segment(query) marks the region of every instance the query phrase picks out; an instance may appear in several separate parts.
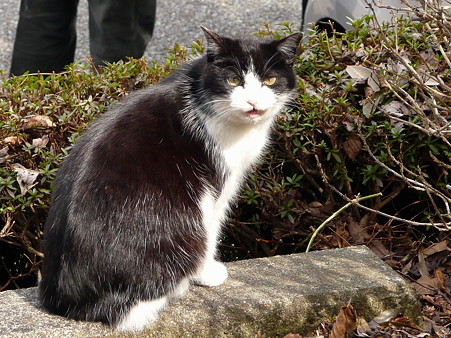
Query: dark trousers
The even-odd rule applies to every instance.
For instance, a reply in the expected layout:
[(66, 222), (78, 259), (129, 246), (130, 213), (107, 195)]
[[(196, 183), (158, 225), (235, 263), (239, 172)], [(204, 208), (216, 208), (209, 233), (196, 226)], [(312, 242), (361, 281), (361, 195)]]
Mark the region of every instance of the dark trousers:
[[(13, 51), (11, 74), (20, 75), (27, 71), (33, 72), (61, 72), (65, 66), (73, 62), (76, 42), (76, 32), (75, 28), (78, 0), (21, 0), (20, 14)], [(104, 62), (113, 62), (125, 59), (127, 56), (137, 58), (142, 57), (146, 47), (151, 38), (154, 26), (156, 9), (156, 0), (89, 0), (89, 21), (90, 53), (95, 65), (100, 65)]]

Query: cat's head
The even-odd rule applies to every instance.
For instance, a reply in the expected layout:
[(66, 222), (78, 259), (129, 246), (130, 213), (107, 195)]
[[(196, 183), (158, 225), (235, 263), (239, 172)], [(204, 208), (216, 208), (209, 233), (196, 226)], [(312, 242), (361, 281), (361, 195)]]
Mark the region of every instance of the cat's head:
[(229, 122), (244, 123), (256, 123), (273, 118), (286, 104), (291, 98), (296, 82), (292, 66), (297, 48), (302, 37), (302, 33), (296, 33), (279, 40), (266, 40), (254, 38), (237, 39), (221, 36), (203, 27), (202, 27), (207, 39), (207, 65), (202, 88), (209, 93), (216, 116)]

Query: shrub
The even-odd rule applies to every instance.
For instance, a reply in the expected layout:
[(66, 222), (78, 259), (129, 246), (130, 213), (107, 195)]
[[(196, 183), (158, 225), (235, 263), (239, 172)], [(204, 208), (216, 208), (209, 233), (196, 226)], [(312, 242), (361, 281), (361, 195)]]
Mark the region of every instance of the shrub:
[[(370, 30), (371, 16), (353, 22), (354, 30), (341, 34), (313, 33), (301, 46), (295, 66), (299, 82), (297, 98), (291, 107), (278, 118), (272, 142), (260, 165), (248, 179), (225, 230), (222, 253), (227, 260), (295, 252), (304, 249), (313, 228), (355, 197), (382, 192), (384, 196), (359, 203), (354, 203), (348, 214), (342, 216), (331, 225), (336, 245), (349, 245), (350, 240), (340, 232), (338, 225), (343, 223), (365, 225), (374, 224), (376, 229), (394, 229), (400, 226), (421, 231), (450, 230), (451, 224), (449, 205), (451, 201), (450, 171), (451, 51), (449, 45), (451, 31), (449, 13), (440, 8), (412, 9), (417, 19), (402, 18)], [(163, 64), (147, 65), (145, 60), (131, 60), (125, 63), (111, 64), (98, 73), (88, 65), (72, 64), (63, 74), (37, 74), (1, 79), (0, 94), (1, 134), (0, 159), (0, 213), (2, 221), (0, 228), (0, 269), (8, 273), (1, 273), (0, 288), (27, 285), (19, 282), (26, 275), (31, 275), (32, 284), (42, 256), (40, 249), (41, 232), (48, 208), (52, 181), (59, 165), (80, 133), (113, 102), (120, 99), (130, 91), (156, 82), (189, 57), (203, 51), (202, 45), (196, 41), (191, 51), (177, 45)], [(285, 24), (273, 31), (268, 25), (259, 35), (279, 37), (292, 31), (292, 25)], [(332, 246), (321, 238), (316, 244), (317, 248)], [(366, 242), (366, 234), (353, 243)]]

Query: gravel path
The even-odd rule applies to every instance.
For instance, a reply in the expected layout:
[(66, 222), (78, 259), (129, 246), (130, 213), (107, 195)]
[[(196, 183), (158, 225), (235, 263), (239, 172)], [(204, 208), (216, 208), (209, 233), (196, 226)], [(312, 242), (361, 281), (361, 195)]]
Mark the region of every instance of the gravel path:
[[(204, 38), (198, 25), (203, 25), (219, 33), (229, 34), (242, 33), (251, 33), (257, 31), (261, 26), (262, 22), (268, 22), (272, 24), (287, 22), (292, 22), (299, 26), (301, 13), (301, 0), (181, 0), (159, 0), (157, 4), (157, 20), (152, 41), (149, 45), (145, 54), (148, 58), (161, 61), (170, 47), (176, 42), (189, 46), (193, 40)], [(1, 0), (0, 5), (0, 69), (9, 73), (10, 62), (18, 17), (20, 0)], [(78, 39), (77, 40), (76, 61), (81, 60), (89, 54), (88, 42), (89, 43), (87, 23), (88, 19), (87, 0), (80, 0), (77, 24)]]

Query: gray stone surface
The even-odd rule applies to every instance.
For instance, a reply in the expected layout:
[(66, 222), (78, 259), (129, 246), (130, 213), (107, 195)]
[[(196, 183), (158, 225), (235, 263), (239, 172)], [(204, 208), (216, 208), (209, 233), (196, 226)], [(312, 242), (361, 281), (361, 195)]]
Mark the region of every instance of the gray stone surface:
[[(290, 332), (307, 333), (316, 327), (320, 321), (333, 317), (337, 314), (341, 306), (346, 305), (350, 299), (358, 314), (369, 320), (384, 310), (397, 309), (414, 319), (420, 316), (420, 307), (415, 293), (401, 277), (364, 246), (258, 259), (228, 263), (230, 277), (223, 285), (213, 288), (191, 287), (190, 291), (182, 298), (169, 305), (167, 309), (161, 313), (158, 321), (139, 336), (148, 337), (254, 337), (257, 332), (263, 333), (265, 337), (282, 336)], [(0, 337), (74, 337), (123, 336), (98, 323), (86, 323), (73, 321), (47, 314), (37, 307), (36, 288), (23, 290), (0, 292)]]

